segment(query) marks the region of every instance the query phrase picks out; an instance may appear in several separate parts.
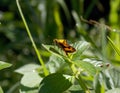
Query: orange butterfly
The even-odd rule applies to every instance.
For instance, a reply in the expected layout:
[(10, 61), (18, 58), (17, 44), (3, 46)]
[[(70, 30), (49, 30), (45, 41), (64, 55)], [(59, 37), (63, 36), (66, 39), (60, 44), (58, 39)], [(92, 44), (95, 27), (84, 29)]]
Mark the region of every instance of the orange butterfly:
[(69, 45), (66, 40), (62, 39), (54, 39), (53, 41), (60, 47), (61, 47), (66, 54), (67, 55), (69, 54), (67, 53), (72, 53), (76, 51), (76, 49)]

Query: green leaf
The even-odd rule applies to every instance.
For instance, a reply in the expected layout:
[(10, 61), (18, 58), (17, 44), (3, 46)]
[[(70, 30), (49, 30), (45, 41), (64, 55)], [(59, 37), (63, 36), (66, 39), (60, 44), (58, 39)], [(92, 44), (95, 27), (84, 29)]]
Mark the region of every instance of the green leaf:
[(19, 93), (38, 93), (38, 88), (29, 88), (21, 85), (21, 90), (20, 88)]
[(109, 90), (105, 93), (120, 93), (120, 88), (116, 88), (114, 89)]
[(0, 62), (0, 70), (5, 69), (3, 68), (7, 68), (11, 66), (12, 66), (12, 64), (1, 61)]
[[(108, 72), (106, 71), (105, 75), (106, 73), (106, 84), (109, 89), (110, 89), (113, 88), (111, 89), (115, 88), (120, 87), (120, 80), (119, 82), (120, 76), (120, 68), (119, 67), (117, 68), (118, 67), (110, 69), (109, 68)], [(109, 82), (108, 80), (109, 77)]]
[(38, 87), (42, 79), (38, 74), (38, 73), (33, 72), (29, 72), (29, 73), (24, 74), (23, 78), (22, 76), (21, 84), (25, 86), (30, 88), (37, 87)]
[(80, 61), (79, 60), (77, 61), (72, 62), (77, 66), (88, 72), (90, 75), (94, 76), (96, 74), (96, 70), (95, 66), (88, 62)]
[(95, 93), (105, 93), (105, 88), (104, 79), (101, 73), (99, 75), (98, 73), (95, 77), (94, 82)]
[(54, 73), (54, 74), (49, 75), (43, 79), (43, 80), (40, 85), (40, 88), (39, 93), (61, 93), (68, 89), (72, 84), (70, 80), (72, 78), (70, 76), (66, 76), (62, 74), (58, 73)]
[(103, 61), (102, 60), (94, 59), (86, 58), (81, 61), (83, 61), (88, 62), (95, 66), (97, 70), (97, 71), (101, 71), (106, 69), (110, 67), (109, 66), (107, 66), (111, 64), (106, 62), (107, 63), (103, 63)]
[(38, 74), (39, 73), (35, 70), (39, 67), (41, 67), (39, 65), (35, 64), (28, 64), (14, 71), (16, 72), (24, 75), (21, 80), (21, 84), (24, 86), (31, 88), (35, 87), (39, 87), (38, 86), (40, 83), (42, 79)]
[(1, 87), (0, 85), (0, 93), (4, 93)]
[(39, 65), (35, 64), (29, 64), (25, 65), (22, 67), (14, 71), (20, 74), (24, 74), (32, 72), (36, 72), (34, 71), (39, 67), (41, 67)]
[(90, 44), (88, 42), (84, 41), (77, 41), (79, 42), (74, 42), (76, 43), (72, 46), (76, 49), (76, 51), (73, 55), (72, 60), (79, 60), (80, 58), (80, 57), (84, 51), (90, 47)]
[(117, 46), (116, 48), (116, 46), (112, 40), (108, 37), (107, 37), (110, 42), (110, 44), (115, 51), (116, 51), (119, 56), (120, 56), (120, 50), (119, 50)]
[(50, 45), (46, 45), (42, 44), (43, 47), (51, 53), (57, 56), (61, 57), (63, 53), (62, 54), (63, 50), (62, 52), (61, 49), (56, 46)]
[(81, 85), (73, 85), (68, 89), (70, 92), (71, 93), (84, 93), (83, 89), (79, 86)]
[(49, 58), (49, 60), (47, 64), (48, 68), (50, 73), (54, 73), (60, 70), (62, 71), (64, 68), (65, 65), (66, 67), (64, 59), (61, 59), (60, 57), (53, 55)]

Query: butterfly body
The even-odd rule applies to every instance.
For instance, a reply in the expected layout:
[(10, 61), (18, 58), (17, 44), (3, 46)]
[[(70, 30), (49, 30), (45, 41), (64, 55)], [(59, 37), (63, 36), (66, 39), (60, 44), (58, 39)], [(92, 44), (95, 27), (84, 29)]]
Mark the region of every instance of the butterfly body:
[(60, 49), (64, 49), (63, 50), (66, 54), (67, 55), (69, 54), (67, 53), (72, 53), (76, 51), (76, 49), (67, 43), (67, 41), (63, 39), (54, 39), (54, 42), (60, 47), (62, 48)]

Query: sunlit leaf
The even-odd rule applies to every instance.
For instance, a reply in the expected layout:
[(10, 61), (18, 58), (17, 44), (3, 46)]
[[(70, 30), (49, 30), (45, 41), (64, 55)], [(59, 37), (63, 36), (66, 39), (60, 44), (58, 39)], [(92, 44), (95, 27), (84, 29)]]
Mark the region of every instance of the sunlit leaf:
[(103, 63), (103, 61), (101, 60), (94, 59), (86, 58), (81, 61), (83, 61), (88, 62), (95, 66), (97, 70), (97, 71), (101, 71), (106, 69), (110, 67), (110, 63)]
[(5, 69), (3, 68), (7, 68), (11, 66), (12, 66), (12, 64), (1, 61), (0, 62), (0, 70)]
[(36, 72), (34, 71), (39, 67), (41, 67), (39, 65), (35, 64), (29, 64), (25, 65), (15, 70), (15, 72), (19, 73), (20, 74), (24, 74), (32, 72)]
[(105, 93), (120, 93), (120, 88), (116, 88), (114, 89), (109, 90)]
[(61, 59), (60, 57), (53, 55), (49, 58), (49, 60), (47, 64), (48, 68), (50, 72), (50, 73), (54, 73), (60, 70), (62, 71), (64, 68), (65, 65), (66, 67), (64, 59)]
[(76, 50), (76, 51), (73, 55), (72, 60), (76, 60), (80, 59), (81, 56), (84, 51), (90, 47), (90, 44), (88, 42), (84, 41), (78, 41), (77, 43), (76, 41), (74, 45), (73, 45)]
[[(110, 69), (107, 73), (106, 71), (106, 77), (109, 78), (109, 82), (110, 83), (106, 82), (108, 89), (109, 87), (112, 88), (120, 87), (120, 80), (119, 82), (120, 76), (120, 69), (114, 68)], [(108, 85), (109, 84), (111, 85)]]
[[(81, 85), (73, 85), (68, 89), (70, 92), (71, 93), (84, 93), (83, 89), (79, 86)], [(65, 93), (66, 93), (66, 92), (65, 91)], [(68, 91), (68, 93), (69, 93), (69, 92)]]
[(37, 87), (38, 87), (42, 79), (38, 74), (38, 73), (33, 72), (29, 72), (29, 73), (24, 74), (23, 78), (22, 76), (21, 84), (25, 86), (26, 87), (32, 88)]
[(72, 62), (77, 66), (88, 72), (90, 75), (94, 76), (96, 74), (96, 70), (95, 66), (88, 62), (80, 61), (79, 60), (77, 61)]

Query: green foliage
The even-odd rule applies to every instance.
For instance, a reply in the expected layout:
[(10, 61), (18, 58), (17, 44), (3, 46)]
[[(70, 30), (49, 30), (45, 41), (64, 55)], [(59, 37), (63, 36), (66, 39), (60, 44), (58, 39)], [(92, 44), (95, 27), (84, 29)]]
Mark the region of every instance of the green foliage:
[(88, 72), (91, 76), (94, 76), (96, 73), (96, 67), (95, 69), (94, 65), (90, 64), (92, 63), (81, 61), (75, 61), (74, 64)]
[[(7, 68), (12, 66), (12, 64), (1, 61), (0, 62), (0, 70)], [(0, 93), (4, 93), (1, 87), (0, 85)]]
[[(88, 91), (87, 89), (88, 89), (86, 85), (80, 76), (79, 76), (81, 72), (82, 73), (86, 72), (92, 77), (94, 77), (96, 73), (96, 69), (97, 70), (94, 66), (94, 65), (88, 62), (84, 62), (81, 60), (84, 60), (80, 58), (83, 54), (85, 50), (89, 47), (89, 43), (88, 43), (84, 41), (80, 41), (75, 43), (72, 45), (76, 48), (76, 52), (72, 54), (66, 55), (59, 47), (51, 45), (43, 45), (47, 50), (53, 54), (50, 59), (49, 63), (47, 65), (49, 69), (50, 73), (54, 73), (55, 74), (51, 74), (46, 77), (42, 77), (42, 74), (37, 75), (39, 74), (37, 73), (44, 73), (42, 72), (44, 71), (40, 70), (41, 66), (38, 71), (38, 66), (36, 65), (27, 65), (15, 71), (21, 74), (23, 74), (23, 76), (21, 80), (21, 85), (25, 86), (29, 88), (34, 88), (39, 86), (35, 86), (38, 85), (40, 82), (40, 93), (56, 93), (57, 90), (57, 93), (60, 93), (67, 90), (74, 82), (72, 82), (77, 80), (80, 85), (79, 81), (82, 81), (81, 86), (84, 86), (83, 90)], [(30, 77), (30, 80), (27, 79)], [(77, 55), (77, 58), (76, 56), (73, 55)], [(76, 57), (76, 59), (74, 58)], [(77, 77), (78, 75), (79, 77)], [(23, 90), (22, 88), (21, 90)], [(74, 79), (75, 78), (77, 79)]]
[(12, 64), (0, 61), (0, 70), (5, 69), (3, 68), (8, 68), (8, 67), (12, 66)]
[[(102, 11), (104, 10), (104, 6), (97, 0), (92, 0), (88, 7), (87, 6), (87, 11), (84, 11), (84, 4), (85, 0), (24, 0), (26, 1), (20, 0), (20, 6), (18, 2), (16, 7), (15, 1), (5, 0), (1, 0), (0, 3), (0, 40), (1, 38), (0, 47), (0, 60), (9, 60), (11, 63), (7, 63), (0, 61), (0, 93), (3, 93), (3, 90), (6, 93), (43, 93), (115, 93), (113, 92), (119, 93), (120, 84), (119, 80), (120, 76), (120, 47), (119, 49), (120, 41), (120, 26), (119, 0), (110, 1), (110, 9), (109, 18), (106, 22), (105, 18), (97, 19), (96, 24), (89, 25), (85, 23), (81, 20), (81, 16), (88, 18), (93, 9), (94, 6), (96, 6)], [(77, 50), (75, 52), (66, 54), (61, 48), (57, 46), (52, 43), (54, 38), (64, 38), (75, 43), (69, 44)], [(17, 8), (18, 5), (20, 16), (18, 12)], [(103, 25), (106, 23), (111, 26)], [(12, 65), (12, 68), (6, 69)], [(23, 22), (21, 21), (20, 15), (22, 18)], [(20, 76), (14, 72), (18, 73), (22, 76)], [(27, 30), (26, 34), (25, 26)], [(95, 17), (97, 15), (94, 13)], [(46, 49), (44, 51), (43, 47)], [(37, 64), (40, 63), (40, 65)]]
[(73, 78), (71, 76), (67, 76), (59, 73), (55, 73), (50, 75), (49, 75), (43, 79), (41, 83), (40, 84), (40, 88), (39, 93), (61, 93), (68, 89), (72, 84), (71, 79)]
[(35, 70), (36, 69), (40, 66), (39, 65), (33, 64), (30, 64), (26, 65), (14, 71), (16, 72), (23, 75), (23, 76), (20, 83), (21, 84), (20, 93), (25, 93), (23, 92), (30, 93), (34, 93), (35, 92), (36, 93), (38, 90), (39, 83), (40, 83), (42, 79), (39, 75)]
[(75, 54), (73, 54), (72, 60), (77, 60), (81, 59), (81, 56), (84, 51), (91, 46), (90, 45), (88, 42), (82, 41), (77, 41), (79, 42), (74, 42), (76, 43), (72, 46), (75, 47), (76, 51), (77, 50)]
[[(26, 65), (20, 68), (15, 71), (16, 72), (23, 75), (23, 79), (22, 77), (21, 82), (22, 85), (30, 88), (37, 87), (38, 87), (39, 84), (42, 78), (40, 78), (38, 74), (35, 70), (36, 69), (40, 66), (38, 65), (33, 64), (30, 64)], [(32, 78), (29, 78), (30, 77)], [(29, 79), (30, 79), (30, 80), (29, 81)]]
[(4, 93), (1, 87), (0, 85), (0, 93)]
[(120, 89), (119, 88), (115, 88), (115, 89), (110, 90), (105, 93), (114, 93), (112, 92), (116, 93), (119, 93), (120, 91)]
[(94, 82), (95, 92), (96, 93), (105, 93), (105, 88), (103, 78), (101, 74), (97, 74), (99, 75), (96, 75)]
[[(82, 78), (80, 78), (79, 73), (81, 73), (85, 71), (86, 72), (90, 74), (90, 76), (93, 76), (93, 78), (96, 73), (96, 69), (97, 70), (94, 66), (94, 65), (88, 62), (83, 61), (81, 60), (85, 60), (81, 58), (81, 57), (86, 49), (89, 47), (89, 43), (88, 43), (84, 41), (81, 41), (77, 42), (73, 44), (72, 44), (76, 50), (76, 52), (72, 54), (69, 54), (68, 56), (63, 52), (65, 51), (62, 51), (59, 47), (50, 45), (43, 45), (48, 51), (55, 55), (54, 57), (53, 55), (51, 60), (52, 64), (53, 65), (48, 65), (53, 67), (48, 67), (54, 69), (53, 71), (57, 71), (63, 69), (64, 69), (64, 72), (67, 73), (68, 73), (68, 71), (66, 72), (64, 68), (65, 68), (65, 65), (68, 66), (68, 69), (69, 71), (71, 67), (72, 72), (70, 70), (69, 72), (71, 76), (71, 72), (72, 74), (73, 73), (74, 76), (72, 76), (77, 78), (75, 79), (79, 81), (78, 82), (81, 86), (83, 86), (83, 90), (87, 91), (87, 87), (84, 83), (83, 81)], [(62, 62), (66, 62), (68, 64), (66, 64)], [(78, 69), (79, 68), (81, 69), (81, 71)], [(82, 81), (83, 83), (79, 83), (80, 82)], [(56, 61), (57, 63), (55, 63)], [(51, 64), (51, 63), (48, 63), (50, 64)], [(59, 64), (57, 65), (55, 64)], [(57, 68), (55, 67), (57, 66)], [(77, 66), (78, 68), (76, 68)], [(77, 77), (78, 75), (79, 77)], [(60, 67), (61, 66), (63, 67)]]
[(120, 51), (113, 42), (109, 37), (108, 38), (110, 42), (110, 44), (117, 53), (120, 57)]

